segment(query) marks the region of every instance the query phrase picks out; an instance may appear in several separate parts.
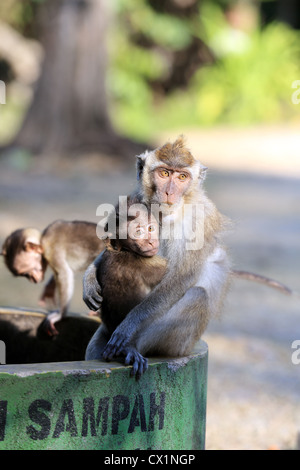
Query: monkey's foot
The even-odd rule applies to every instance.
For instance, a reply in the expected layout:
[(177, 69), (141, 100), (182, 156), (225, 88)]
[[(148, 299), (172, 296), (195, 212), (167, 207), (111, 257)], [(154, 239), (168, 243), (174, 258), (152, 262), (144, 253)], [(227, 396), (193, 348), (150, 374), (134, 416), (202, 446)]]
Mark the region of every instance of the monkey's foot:
[(125, 356), (125, 365), (132, 365), (132, 369), (130, 373), (130, 374), (133, 378), (135, 376), (137, 380), (140, 378), (143, 373), (147, 370), (148, 366), (148, 360), (141, 355), (135, 348), (129, 347), (124, 349), (123, 353)]

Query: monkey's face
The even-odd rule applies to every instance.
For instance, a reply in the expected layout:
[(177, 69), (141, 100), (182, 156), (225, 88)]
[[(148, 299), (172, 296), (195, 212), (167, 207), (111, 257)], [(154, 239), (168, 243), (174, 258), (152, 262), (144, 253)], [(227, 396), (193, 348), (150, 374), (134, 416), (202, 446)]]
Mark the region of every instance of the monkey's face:
[(15, 257), (13, 264), (14, 272), (16, 276), (21, 276), (25, 277), (32, 282), (37, 283), (43, 281), (45, 272), (45, 264), (43, 260), (42, 255), (34, 250), (21, 250)]
[(149, 257), (153, 256), (157, 254), (159, 249), (159, 227), (157, 221), (152, 217), (148, 219), (148, 213), (146, 217), (138, 218), (128, 223), (128, 237), (126, 241), (126, 245), (127, 249), (145, 257)]
[(187, 192), (191, 184), (192, 179), (189, 171), (175, 168), (172, 168), (168, 166), (159, 166), (154, 170), (153, 175), (153, 179), (155, 195), (158, 203), (164, 203), (170, 206), (177, 204), (182, 200), (182, 196)]
[(173, 143), (168, 143), (154, 151), (144, 153), (137, 157), (137, 175), (141, 192), (143, 196), (144, 201), (151, 204), (163, 204), (168, 205), (171, 210), (175, 209), (185, 203), (191, 203), (194, 197), (198, 201), (199, 184), (204, 178), (204, 168), (199, 161), (195, 159), (190, 152), (185, 146), (184, 139), (179, 138)]

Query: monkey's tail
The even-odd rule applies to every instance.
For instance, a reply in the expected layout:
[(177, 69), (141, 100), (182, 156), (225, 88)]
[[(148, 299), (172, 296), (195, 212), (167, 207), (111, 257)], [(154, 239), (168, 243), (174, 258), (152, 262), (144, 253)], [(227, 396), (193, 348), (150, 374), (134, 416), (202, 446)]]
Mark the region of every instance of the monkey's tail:
[(246, 271), (240, 270), (233, 270), (232, 269), (231, 274), (233, 277), (260, 283), (277, 290), (284, 294), (291, 296), (294, 296), (300, 298), (300, 294), (299, 293), (292, 290), (283, 284), (278, 281), (272, 279), (258, 274)]

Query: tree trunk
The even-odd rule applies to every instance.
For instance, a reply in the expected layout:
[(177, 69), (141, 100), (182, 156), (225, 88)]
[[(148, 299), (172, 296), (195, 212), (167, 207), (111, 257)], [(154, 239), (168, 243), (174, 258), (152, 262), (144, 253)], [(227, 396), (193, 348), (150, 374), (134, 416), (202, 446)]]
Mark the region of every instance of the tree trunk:
[(300, 29), (300, 11), (299, 0), (279, 0), (278, 5), (278, 19), (287, 23), (291, 26), (296, 29)]
[(45, 52), (45, 57), (40, 78), (37, 83), (33, 99), (20, 130), (11, 145), (25, 148), (36, 154), (70, 154), (92, 151), (97, 151), (125, 156), (141, 151), (145, 147), (117, 135), (112, 127), (109, 116), (105, 83), (107, 62), (106, 43), (106, 33), (111, 19), (110, 4), (109, 0), (48, 0), (41, 6), (40, 19), (42, 42)]

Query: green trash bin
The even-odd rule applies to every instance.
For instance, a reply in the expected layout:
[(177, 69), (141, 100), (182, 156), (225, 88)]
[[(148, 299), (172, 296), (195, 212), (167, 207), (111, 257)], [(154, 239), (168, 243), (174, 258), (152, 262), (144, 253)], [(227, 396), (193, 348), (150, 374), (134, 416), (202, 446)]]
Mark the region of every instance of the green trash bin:
[[(0, 449), (66, 449), (133, 450), (137, 449), (170, 450), (196, 450), (205, 448), (206, 398), (208, 349), (205, 342), (200, 341), (192, 355), (182, 358), (149, 358), (149, 368), (138, 382), (130, 376), (130, 367), (125, 367), (116, 362), (109, 362), (75, 360), (60, 362), (43, 362), (43, 358), (37, 363), (0, 365)], [(94, 331), (98, 324), (94, 320), (83, 318), (82, 327), (88, 321), (89, 328)], [(49, 347), (56, 341), (63, 341), (63, 330), (54, 341), (48, 341)], [(82, 332), (80, 325), (81, 318), (77, 316), (78, 333)], [(27, 311), (28, 321), (32, 322), (32, 317)], [(0, 319), (0, 341), (1, 337), (1, 317)], [(70, 330), (72, 320), (68, 320)], [(6, 351), (9, 358), (9, 345)], [(66, 351), (66, 355), (70, 355), (70, 351)]]

